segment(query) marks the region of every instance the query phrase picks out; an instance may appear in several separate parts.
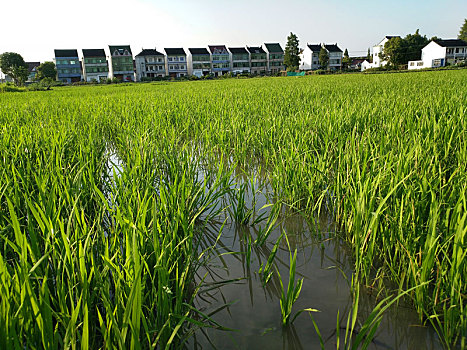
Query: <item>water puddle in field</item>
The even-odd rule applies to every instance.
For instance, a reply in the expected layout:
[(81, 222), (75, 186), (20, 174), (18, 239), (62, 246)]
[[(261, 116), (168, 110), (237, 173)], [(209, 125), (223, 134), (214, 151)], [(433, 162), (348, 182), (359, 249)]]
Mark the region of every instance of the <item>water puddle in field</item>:
[[(210, 349), (320, 349), (320, 342), (310, 317), (307, 312), (301, 313), (292, 325), (284, 328), (281, 323), (280, 297), (281, 289), (277, 273), (273, 273), (272, 277), (264, 287), (259, 270), (261, 265), (265, 265), (273, 246), (284, 230), (287, 234), (291, 250), (297, 250), (296, 278), (303, 278), (303, 286), (299, 297), (294, 305), (292, 314), (303, 308), (314, 308), (321, 312), (312, 314), (325, 342), (325, 349), (336, 349), (336, 328), (338, 311), (340, 320), (340, 343), (343, 348), (348, 311), (352, 309), (352, 297), (350, 291), (352, 272), (351, 252), (338, 238), (334, 238), (335, 226), (330, 218), (322, 217), (315, 223), (310, 223), (298, 213), (282, 218), (279, 226), (273, 230), (265, 245), (258, 247), (251, 243), (251, 259), (248, 264), (248, 242), (254, 242), (258, 233), (258, 226), (237, 225), (227, 218), (219, 244), (223, 252), (241, 252), (237, 254), (226, 254), (211, 263), (208, 268), (199, 269), (198, 280), (204, 279), (205, 286), (196, 299), (195, 307), (207, 315), (224, 305), (229, 305), (212, 315), (213, 319), (221, 325), (235, 331), (223, 331), (215, 329), (204, 329), (196, 332), (194, 337), (189, 340), (187, 348)], [(373, 341), (368, 349), (443, 349), (433, 328), (421, 326), (414, 309), (402, 303), (386, 312)], [(285, 288), (289, 278), (289, 251), (286, 240), (282, 238), (274, 262), (273, 271), (278, 268)], [(366, 289), (361, 289), (356, 331), (379, 301), (379, 300)], [(260, 193), (256, 193), (256, 211), (269, 202), (267, 186), (263, 186)], [(210, 242), (214, 242), (221, 228), (220, 224), (206, 229), (205, 236)], [(214, 284), (236, 279), (241, 279), (218, 287)], [(264, 226), (265, 222), (258, 225)]]

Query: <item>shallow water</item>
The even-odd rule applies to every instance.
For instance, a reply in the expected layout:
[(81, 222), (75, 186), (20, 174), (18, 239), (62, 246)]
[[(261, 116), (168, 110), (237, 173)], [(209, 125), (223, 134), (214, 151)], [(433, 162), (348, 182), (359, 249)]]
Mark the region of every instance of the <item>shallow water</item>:
[[(305, 307), (320, 310), (313, 315), (324, 340), (326, 349), (336, 349), (336, 332), (337, 316), (339, 311), (340, 343), (343, 348), (347, 318), (353, 303), (350, 287), (353, 270), (350, 248), (337, 237), (335, 223), (331, 217), (323, 215), (311, 222), (299, 214), (283, 210), (275, 228), (263, 246), (250, 245), (250, 261), (248, 261), (249, 242), (255, 242), (260, 226), (264, 228), (266, 221), (253, 225), (238, 225), (227, 214), (219, 219), (219, 223), (204, 228), (200, 251), (214, 245), (222, 228), (222, 234), (216, 246), (221, 255), (217, 256), (207, 265), (200, 268), (197, 275), (198, 283), (203, 279), (202, 287), (195, 300), (195, 307), (207, 315), (213, 312), (212, 319), (233, 331), (225, 331), (209, 328), (200, 329), (187, 341), (188, 348), (213, 349), (320, 349), (320, 343), (309, 314), (303, 311), (291, 326), (282, 327), (280, 305), (280, 283), (275, 268), (279, 270), (284, 286), (288, 284), (290, 252), (297, 250), (296, 278), (303, 278), (303, 286), (299, 297), (294, 306), (292, 315)], [(369, 349), (443, 349), (435, 332), (431, 327), (422, 326), (414, 309), (402, 302), (387, 310)], [(233, 174), (232, 188), (248, 183), (247, 208), (254, 206), (256, 217), (262, 213), (270, 214), (271, 207), (263, 207), (274, 203), (273, 192), (263, 174), (253, 182), (240, 171)], [(371, 288), (361, 288), (356, 331), (380, 300), (370, 293)], [(259, 270), (266, 262), (273, 246), (283, 232), (289, 240), (282, 238), (274, 261), (273, 274), (268, 283), (264, 286)], [(108, 169), (114, 169), (118, 177), (124, 166), (116, 154), (112, 154)], [(232, 203), (232, 198), (224, 198), (224, 202), (218, 204), (218, 208), (227, 206)], [(198, 173), (198, 181), (205, 181), (204, 171)], [(108, 175), (113, 178), (113, 171)]]
[[(297, 277), (304, 279), (302, 290), (294, 308), (293, 314), (302, 308), (314, 308), (321, 312), (312, 314), (325, 342), (325, 349), (336, 349), (336, 318), (339, 310), (341, 348), (343, 348), (348, 311), (352, 308), (352, 296), (350, 290), (350, 283), (352, 276), (352, 263), (348, 249), (335, 235), (335, 227), (331, 218), (322, 216), (316, 223), (308, 223), (300, 214), (288, 215), (272, 233), (264, 247), (251, 246), (251, 263), (247, 264), (248, 236), (253, 242), (256, 237), (257, 227), (237, 225), (227, 218), (219, 245), (223, 247), (223, 251), (240, 252), (239, 254), (227, 254), (212, 262), (208, 268), (199, 271), (199, 279), (205, 278), (205, 283), (218, 282), (235, 279), (243, 279), (199, 294), (195, 306), (207, 314), (226, 304), (233, 303), (212, 316), (214, 320), (233, 331), (224, 331), (213, 329), (198, 331), (188, 344), (188, 348), (251, 349), (320, 349), (319, 340), (310, 317), (306, 311), (297, 317), (293, 325), (283, 328), (281, 322), (279, 277), (275, 272), (264, 288), (259, 271), (261, 264), (265, 264), (274, 243), (284, 230), (287, 234), (291, 250), (297, 249)], [(401, 304), (387, 311), (369, 349), (443, 349), (433, 328), (421, 326), (416, 313), (410, 306)], [(369, 288), (361, 288), (356, 331), (379, 301), (375, 296), (368, 293)], [(284, 286), (288, 284), (289, 260), (289, 251), (286, 240), (282, 238), (275, 260), (275, 265), (279, 270)], [(267, 194), (268, 189), (265, 185), (256, 196), (258, 210), (269, 201)], [(206, 235), (214, 237), (219, 233), (220, 225), (207, 230)]]

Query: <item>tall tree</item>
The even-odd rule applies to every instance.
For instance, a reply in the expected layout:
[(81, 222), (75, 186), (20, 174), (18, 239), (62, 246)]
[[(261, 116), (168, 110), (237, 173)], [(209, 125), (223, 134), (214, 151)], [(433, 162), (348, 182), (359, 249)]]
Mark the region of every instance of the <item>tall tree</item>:
[(395, 37), (388, 40), (385, 45), (383, 51), (380, 56), (383, 60), (387, 61), (390, 66), (396, 67), (400, 65), (406, 64), (410, 61), (421, 59), (421, 55), (422, 49), (431, 41), (425, 36), (420, 36), (418, 28), (414, 34), (408, 34), (405, 38)]
[(394, 67), (404, 64), (405, 54), (406, 49), (404, 43), (403, 39), (399, 37), (393, 37), (388, 40), (385, 44), (383, 51), (379, 55), (382, 60), (387, 61), (387, 65)]
[(287, 39), (287, 43), (285, 48), (284, 57), (284, 64), (288, 71), (294, 71), (298, 69), (300, 64), (300, 56), (299, 41), (297, 36), (291, 32)]
[(321, 68), (323, 69), (327, 69), (329, 61), (329, 55), (327, 50), (323, 47), (322, 46), (319, 55), (319, 63)]
[(11, 77), (16, 85), (21, 85), (27, 80), (28, 74), (28, 67), (20, 54), (12, 52), (6, 52), (0, 55), (0, 70), (5, 74)]
[(367, 61), (371, 63), (372, 61), (372, 56), (370, 52), (370, 48), (368, 48), (367, 59)]
[(422, 50), (429, 42), (426, 36), (420, 36), (418, 28), (414, 34), (408, 34), (403, 40), (404, 45), (405, 49), (405, 56), (403, 60), (405, 65), (409, 61), (420, 60), (421, 58)]
[(347, 47), (344, 52), (342, 63), (344, 69), (346, 69), (350, 66), (351, 62), (349, 55)]
[(466, 20), (465, 18), (464, 23), (460, 30), (458, 37), (458, 39), (460, 39), (467, 42), (467, 18)]
[(38, 73), (37, 75), (37, 79), (41, 80), (45, 78), (49, 78), (54, 80), (56, 79), (57, 71), (54, 62), (49, 61), (41, 63), (37, 69)]

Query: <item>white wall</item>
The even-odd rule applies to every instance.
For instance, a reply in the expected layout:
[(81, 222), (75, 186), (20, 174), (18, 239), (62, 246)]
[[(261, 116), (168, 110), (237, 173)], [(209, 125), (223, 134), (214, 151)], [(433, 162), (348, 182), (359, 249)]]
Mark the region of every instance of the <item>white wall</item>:
[(308, 46), (307, 45), (304, 49), (302, 54), (300, 54), (300, 58), (301, 58), (299, 69), (302, 70), (311, 70), (312, 68), (312, 52)]
[(426, 46), (422, 49), (422, 60), (424, 63), (424, 67), (426, 68), (430, 67), (428, 68), (434, 67), (433, 62), (435, 60), (440, 59), (444, 59), (444, 63), (445, 65), (446, 52), (446, 48), (439, 45), (436, 42), (432, 41)]

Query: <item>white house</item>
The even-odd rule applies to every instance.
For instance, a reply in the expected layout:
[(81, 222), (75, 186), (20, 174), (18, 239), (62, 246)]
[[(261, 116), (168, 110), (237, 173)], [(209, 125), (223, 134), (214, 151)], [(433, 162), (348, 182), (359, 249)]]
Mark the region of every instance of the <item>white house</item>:
[(319, 69), (319, 53), (322, 47), (321, 44), (307, 44), (305, 48), (301, 54), (300, 55), (301, 61), (300, 66), (300, 70), (314, 70)]
[(320, 68), (319, 59), (319, 54), (322, 48), (326, 50), (329, 56), (328, 68), (332, 70), (337, 70), (342, 68), (342, 63), (343, 51), (335, 44), (307, 44), (305, 48), (300, 56), (301, 59), (300, 70), (315, 70)]
[(165, 54), (161, 53), (154, 49), (143, 49), (139, 54), (135, 56), (136, 73), (137, 81), (141, 81), (143, 78), (148, 79), (157, 78), (161, 78), (166, 76), (166, 69)]
[(372, 61), (371, 63), (367, 61), (364, 61), (361, 66), (361, 70), (363, 71), (370, 68), (378, 68), (386, 65), (388, 61), (385, 61), (380, 58), (380, 54), (384, 51), (384, 47), (387, 42), (391, 39), (397, 37), (401, 37), (399, 36), (385, 36), (377, 45), (373, 46)]
[(408, 70), (427, 68), (435, 68), (444, 66), (457, 64), (459, 62), (467, 59), (467, 43), (459, 39), (449, 39), (445, 40), (440, 39), (432, 41), (422, 49), (422, 55), (421, 60), (408, 62)]

